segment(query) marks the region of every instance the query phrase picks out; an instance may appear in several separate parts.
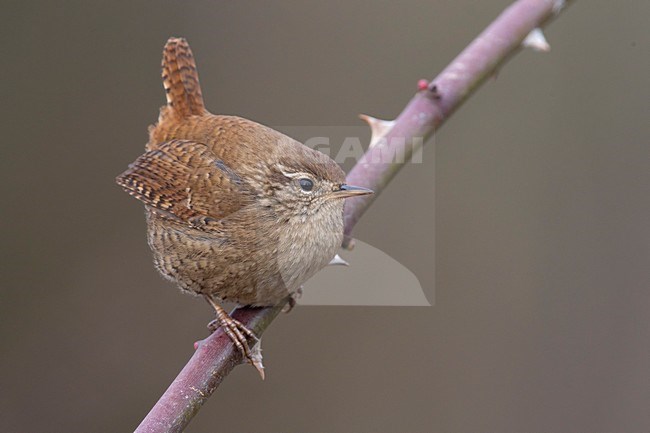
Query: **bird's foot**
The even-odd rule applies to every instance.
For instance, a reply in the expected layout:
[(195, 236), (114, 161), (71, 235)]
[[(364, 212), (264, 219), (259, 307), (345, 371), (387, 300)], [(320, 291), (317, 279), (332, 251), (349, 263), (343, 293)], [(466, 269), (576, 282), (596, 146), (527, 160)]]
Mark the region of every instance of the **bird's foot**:
[(293, 309), (297, 304), (297, 300), (302, 296), (303, 292), (303, 288), (301, 285), (296, 291), (291, 293), (288, 300), (287, 304), (283, 307), (282, 312), (286, 314), (292, 311)]
[[(261, 352), (261, 340), (250, 330), (243, 324), (237, 320), (232, 318), (224, 309), (211, 299), (207, 298), (210, 304), (214, 307), (217, 316), (215, 320), (211, 321), (208, 325), (209, 329), (214, 332), (221, 327), (226, 335), (228, 336), (235, 346), (242, 354), (246, 361), (255, 367), (263, 380), (265, 376)], [(248, 342), (249, 338), (256, 342), (251, 350)]]

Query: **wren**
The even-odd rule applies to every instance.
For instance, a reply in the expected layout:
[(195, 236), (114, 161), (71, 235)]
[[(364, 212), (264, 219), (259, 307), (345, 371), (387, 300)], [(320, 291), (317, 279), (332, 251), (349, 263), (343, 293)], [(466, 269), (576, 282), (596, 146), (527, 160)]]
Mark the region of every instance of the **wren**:
[(368, 189), (345, 184), (345, 173), (332, 159), (270, 128), (243, 118), (209, 113), (204, 106), (195, 62), (188, 43), (183, 38), (170, 38), (163, 50), (162, 75), (167, 104), (161, 108), (158, 122), (149, 128), (149, 139), (144, 152), (116, 180), (121, 187), (144, 204), (148, 231), (148, 243), (153, 253), (155, 266), (165, 278), (177, 283), (183, 291), (204, 297), (216, 311), (213, 330), (220, 325), (247, 360), (263, 372), (253, 358), (247, 339), (257, 340), (256, 336), (241, 323), (231, 318), (219, 304), (224, 300), (244, 306), (275, 306), (298, 293), (303, 283), (332, 260), (343, 239), (343, 198), (373, 193)]

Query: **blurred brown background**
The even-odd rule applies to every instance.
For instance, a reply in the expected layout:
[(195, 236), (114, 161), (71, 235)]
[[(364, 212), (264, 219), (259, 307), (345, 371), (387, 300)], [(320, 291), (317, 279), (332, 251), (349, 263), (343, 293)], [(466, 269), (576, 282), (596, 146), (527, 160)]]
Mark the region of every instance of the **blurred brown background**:
[[(355, 235), (390, 254), (415, 273), (432, 301), (435, 281), (435, 306), (410, 308), (302, 307), (276, 321), (264, 337), (267, 380), (262, 383), (251, 368), (237, 368), (194, 420), (188, 431), (294, 432), (644, 432), (650, 430), (650, 224), (650, 31), (650, 1), (579, 1), (547, 29), (551, 53), (523, 52), (482, 88), (437, 134), (435, 145), (425, 148), (424, 164), (407, 166), (363, 219)], [(145, 238), (142, 206), (122, 192), (112, 181), (143, 149), (147, 128), (165, 99), (158, 71), (162, 46), (170, 35), (187, 36), (197, 56), (206, 103), (213, 112), (243, 115), (269, 125), (357, 125), (360, 111), (384, 118), (395, 116), (415, 91), (416, 79), (434, 76), (510, 2), (506, 1), (304, 2), (226, 2), (213, 0), (185, 2), (3, 2), (1, 107), (2, 111), (0, 249), (0, 430), (4, 432), (131, 432), (191, 355), (193, 341), (203, 337), (212, 314), (204, 302), (182, 295), (154, 272)], [(433, 271), (434, 233), (437, 271)]]

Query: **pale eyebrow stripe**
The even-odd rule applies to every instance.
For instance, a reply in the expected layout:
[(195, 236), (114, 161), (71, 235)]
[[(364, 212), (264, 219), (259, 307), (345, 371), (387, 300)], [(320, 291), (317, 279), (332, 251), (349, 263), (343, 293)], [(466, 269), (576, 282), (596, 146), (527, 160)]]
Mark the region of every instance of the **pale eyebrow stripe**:
[(283, 175), (290, 178), (294, 178), (302, 176), (306, 177), (312, 180), (313, 180), (314, 176), (314, 175), (309, 173), (303, 172), (291, 172), (287, 170), (287, 167), (280, 165), (279, 168)]

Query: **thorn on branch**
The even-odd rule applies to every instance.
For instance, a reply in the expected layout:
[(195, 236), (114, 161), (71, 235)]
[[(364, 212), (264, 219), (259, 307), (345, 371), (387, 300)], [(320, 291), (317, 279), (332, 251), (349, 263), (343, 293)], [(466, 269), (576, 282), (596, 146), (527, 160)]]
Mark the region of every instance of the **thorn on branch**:
[(359, 117), (368, 123), (371, 129), (371, 138), (369, 148), (373, 148), (375, 146), (383, 139), (393, 126), (395, 122), (394, 120), (386, 120), (378, 119), (368, 115), (360, 114)]
[(331, 261), (330, 261), (328, 265), (336, 265), (349, 266), (349, 263), (342, 258), (341, 258), (337, 253)]
[(546, 52), (550, 51), (550, 46), (545, 37), (543, 31), (539, 28), (534, 28), (526, 37), (522, 43), (522, 46), (526, 48), (531, 48), (536, 51), (542, 52)]

